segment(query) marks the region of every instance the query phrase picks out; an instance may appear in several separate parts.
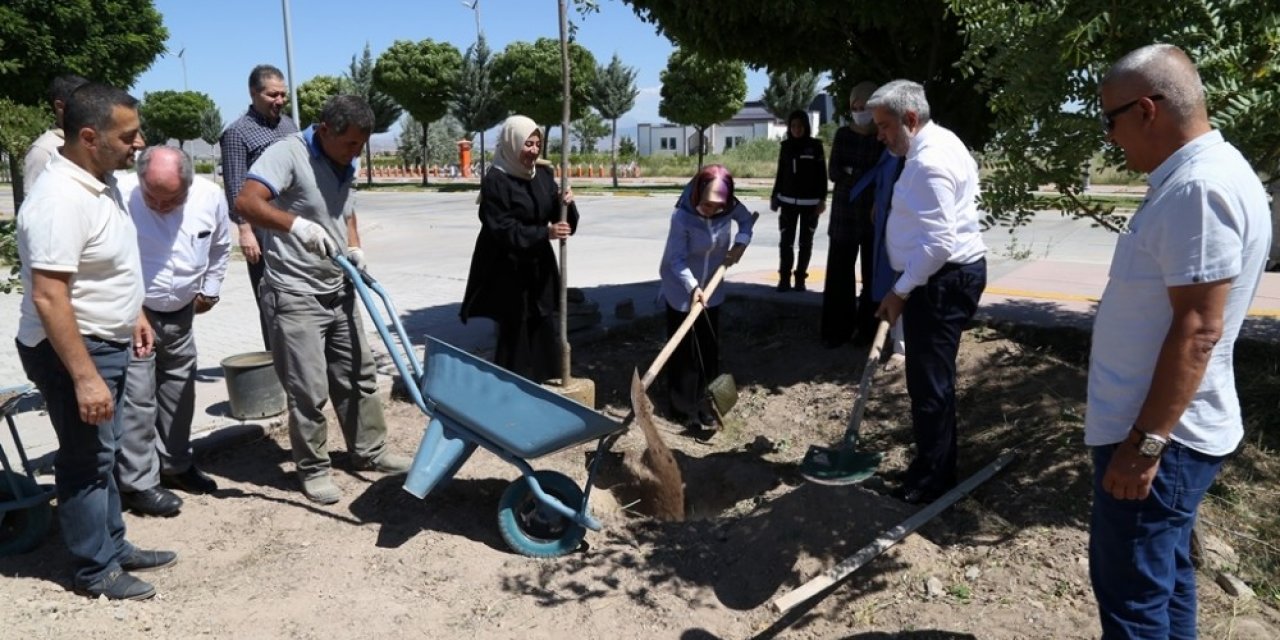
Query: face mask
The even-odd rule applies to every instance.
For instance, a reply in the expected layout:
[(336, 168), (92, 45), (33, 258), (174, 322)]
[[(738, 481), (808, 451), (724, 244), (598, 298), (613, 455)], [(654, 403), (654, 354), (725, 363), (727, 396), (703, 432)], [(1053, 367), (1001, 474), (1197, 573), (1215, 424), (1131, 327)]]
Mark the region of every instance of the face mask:
[(862, 127), (869, 125), (872, 121), (872, 114), (868, 111), (861, 111), (859, 112), (851, 112), (852, 120), (855, 125)]

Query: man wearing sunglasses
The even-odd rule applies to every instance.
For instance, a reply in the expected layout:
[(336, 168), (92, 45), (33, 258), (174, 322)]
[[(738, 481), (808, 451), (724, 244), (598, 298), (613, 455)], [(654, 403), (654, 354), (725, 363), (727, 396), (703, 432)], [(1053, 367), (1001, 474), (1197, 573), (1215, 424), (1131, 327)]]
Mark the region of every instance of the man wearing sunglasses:
[(1268, 205), (1262, 185), (1244, 157), (1209, 125), (1203, 86), (1195, 66), (1181, 49), (1158, 43), (1128, 53), (1107, 72), (1100, 85), (1105, 138), (1123, 149), (1128, 168), (1150, 174), (1148, 195), (1117, 242), (1109, 277), (1095, 320), (1089, 374), (1085, 437), (1094, 459), (1094, 493), (1090, 537), (1090, 572), (1105, 638), (1192, 638), (1196, 636), (1195, 578), (1189, 548), (1198, 505), (1226, 457), (1238, 446), (1244, 433), (1232, 369), (1233, 344), (1256, 291), (1271, 240)]

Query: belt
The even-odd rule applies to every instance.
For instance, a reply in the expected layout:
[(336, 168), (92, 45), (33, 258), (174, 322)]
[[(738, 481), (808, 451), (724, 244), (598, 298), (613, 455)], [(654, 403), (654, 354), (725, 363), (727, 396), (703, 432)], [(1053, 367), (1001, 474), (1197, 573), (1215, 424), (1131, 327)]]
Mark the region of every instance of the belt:
[(947, 262), (932, 275), (931, 278), (962, 269), (967, 267), (985, 263), (985, 256), (984, 256), (969, 263), (957, 263)]
[(166, 319), (176, 317), (189, 311), (194, 302), (193, 301), (176, 310), (172, 311), (162, 311), (143, 306), (145, 307), (143, 308), (149, 313), (161, 318)]
[(335, 307), (344, 301), (351, 292), (350, 286), (345, 286), (337, 291), (323, 294), (314, 294), (314, 298), (323, 306), (327, 308), (331, 308)]

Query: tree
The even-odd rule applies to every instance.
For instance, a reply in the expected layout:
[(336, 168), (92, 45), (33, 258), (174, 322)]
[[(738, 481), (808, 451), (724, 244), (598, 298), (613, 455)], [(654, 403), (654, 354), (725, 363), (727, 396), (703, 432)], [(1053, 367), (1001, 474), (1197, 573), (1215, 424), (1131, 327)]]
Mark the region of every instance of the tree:
[(624, 158), (631, 158), (635, 156), (637, 152), (637, 148), (632, 138), (628, 136), (623, 136), (618, 145), (618, 155)]
[(68, 73), (76, 73), (87, 78), (120, 87), (130, 87), (164, 50), (169, 34), (151, 0), (8, 0), (0, 5), (0, 96), (9, 98), (18, 104), (39, 105), (44, 103), (47, 87), (55, 77)]
[[(458, 162), (457, 141), (466, 135), (459, 121), (450, 114), (434, 122), (427, 129), (431, 138), (428, 145), (424, 145), (421, 137), (424, 130), (411, 116), (406, 116), (401, 123), (401, 131), (397, 139), (398, 154), (407, 166), (447, 165)], [(424, 147), (430, 150), (425, 163), (423, 160)]]
[(450, 106), (450, 111), (468, 133), (478, 133), (480, 141), (480, 176), (484, 173), (485, 155), (485, 131), (501, 123), (508, 113), (507, 109), (500, 101), (498, 92), (492, 81), (492, 54), (481, 34), (475, 43), (467, 49), (459, 74), (456, 91)]
[[(397, 40), (379, 58), (374, 68), (373, 79), (376, 87), (391, 97), (423, 127), (422, 141), (425, 146), (430, 144), (428, 124), (445, 116), (456, 86), (458, 69), (462, 64), (462, 57), (456, 48), (447, 43), (425, 39), (416, 43), (405, 40)], [(431, 157), (430, 149), (424, 147), (423, 157)], [(423, 185), (428, 184), (428, 176), (423, 171)]]
[(218, 143), (223, 129), (224, 125), (220, 112), (216, 106), (212, 104), (200, 114), (200, 139), (212, 146)]
[(299, 105), (299, 126), (304, 128), (317, 123), (324, 104), (331, 98), (349, 91), (345, 79), (329, 75), (318, 75), (300, 84), (296, 89)]
[[(899, 3), (839, 0), (814, 0), (799, 3), (788, 0), (739, 0), (703, 3), (694, 11), (687, 0), (623, 0), (640, 16), (682, 48), (713, 60), (738, 59), (752, 66), (780, 69), (792, 68), (801, 60), (810, 70), (831, 72), (837, 94), (845, 94), (857, 81), (870, 80), (879, 83), (900, 77), (924, 83), (934, 117), (957, 133), (971, 147), (980, 148), (989, 137), (991, 112), (987, 107), (989, 87), (979, 91), (977, 79), (963, 75), (957, 64), (967, 47), (962, 25), (945, 0), (914, 0), (906, 11)], [(1009, 0), (978, 0), (980, 4), (999, 3)], [(743, 34), (768, 34), (768, 37), (743, 37)]]
[[(983, 184), (983, 209), (989, 212), (986, 223), (1022, 224), (1036, 210), (1052, 208), (1076, 217), (1086, 216), (1111, 229), (1123, 228), (1124, 219), (1112, 215), (1112, 207), (1082, 200), (1081, 169), (1105, 146), (1099, 122), (1098, 82), (1113, 62), (1134, 48), (1159, 41), (1181, 46), (1198, 65), (1205, 87), (1211, 121), (1233, 144), (1237, 145), (1258, 171), (1274, 180), (1280, 175), (1280, 49), (1280, 9), (1273, 0), (1204, 0), (1194, 3), (1172, 3), (1155, 12), (1146, 3), (1114, 3), (1101, 0), (1071, 0), (1049, 4), (984, 1), (970, 3), (956, 0), (951, 4), (970, 37), (970, 48), (957, 66), (990, 92), (995, 137), (984, 155), (988, 171)], [(1034, 198), (1031, 192), (1046, 184), (1055, 184), (1055, 198)], [(1115, 148), (1106, 153), (1107, 164), (1120, 165), (1122, 156)]]
[(741, 62), (710, 59), (678, 47), (669, 57), (666, 68), (659, 74), (661, 83), (659, 115), (677, 124), (695, 126), (699, 137), (698, 152), (698, 167), (702, 166), (705, 149), (705, 130), (710, 126), (730, 118), (743, 107), (747, 90), (745, 67)]
[(13, 189), (14, 211), (18, 211), (25, 196), (23, 182), (23, 157), (36, 138), (47, 129), (54, 124), (53, 115), (46, 108), (16, 104), (8, 98), (0, 98), (0, 151), (7, 155)]
[(786, 121), (791, 113), (798, 110), (806, 112), (817, 94), (818, 75), (810, 71), (792, 72), (771, 70), (768, 75), (768, 84), (760, 98), (768, 111), (780, 120)]
[[(170, 139), (178, 139), (180, 148), (187, 140), (200, 139), (202, 132), (201, 119), (203, 114), (210, 109), (216, 110), (216, 106), (210, 97), (202, 92), (164, 90), (145, 94), (139, 106), (139, 115), (146, 129), (144, 137), (149, 145), (163, 145)], [(147, 139), (148, 131), (157, 137)]]
[(615, 53), (608, 66), (597, 69), (596, 80), (593, 90), (592, 104), (603, 117), (611, 122), (611, 164), (614, 188), (618, 187), (617, 168), (617, 120), (633, 108), (638, 92), (635, 83), (637, 73), (634, 68), (623, 65), (619, 57)]
[[(394, 98), (378, 89), (374, 82), (374, 63), (368, 42), (367, 41), (359, 62), (354, 54), (345, 78), (352, 94), (362, 97), (371, 107), (374, 117), (374, 127), (371, 133), (385, 133), (401, 116), (403, 111)], [(372, 158), (371, 145), (365, 144), (366, 165), (372, 169)], [(372, 185), (373, 171), (368, 171), (367, 176), (367, 184)]]
[(579, 141), (579, 149), (581, 153), (596, 153), (597, 141), (601, 138), (610, 134), (610, 127), (600, 116), (593, 111), (588, 110), (583, 116), (571, 124), (573, 134)]
[[(540, 38), (533, 43), (511, 42), (493, 62), (492, 78), (495, 86), (501, 87), (501, 102), (543, 126), (545, 139), (550, 140), (550, 127), (561, 122), (563, 110), (561, 53), (558, 39)], [(579, 44), (572, 41), (569, 45), (571, 92), (570, 97), (571, 121), (581, 118), (591, 103), (590, 99), (595, 77), (595, 60), (591, 53)], [(542, 153), (546, 154), (548, 145), (544, 144)]]

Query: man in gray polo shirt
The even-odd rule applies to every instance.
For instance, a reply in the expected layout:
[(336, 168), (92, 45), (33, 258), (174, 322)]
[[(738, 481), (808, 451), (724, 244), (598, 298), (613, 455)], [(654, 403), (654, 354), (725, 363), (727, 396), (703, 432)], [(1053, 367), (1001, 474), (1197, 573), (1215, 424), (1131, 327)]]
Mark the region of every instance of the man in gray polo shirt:
[(275, 368), (289, 397), (289, 421), (292, 452), (305, 496), (320, 504), (336, 503), (342, 494), (331, 478), (324, 407), (330, 397), (355, 467), (391, 473), (407, 472), (410, 460), (386, 450), (386, 425), (376, 385), (376, 372), (355, 297), (342, 271), (330, 258), (342, 252), (359, 268), (364, 264), (353, 201), (354, 163), (371, 135), (374, 114), (366, 102), (357, 96), (335, 96), (323, 106), (319, 123), (268, 148), (252, 167), (234, 206), (254, 227), (270, 230), (263, 253), (268, 266), (260, 294), (271, 335)]

